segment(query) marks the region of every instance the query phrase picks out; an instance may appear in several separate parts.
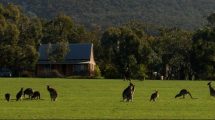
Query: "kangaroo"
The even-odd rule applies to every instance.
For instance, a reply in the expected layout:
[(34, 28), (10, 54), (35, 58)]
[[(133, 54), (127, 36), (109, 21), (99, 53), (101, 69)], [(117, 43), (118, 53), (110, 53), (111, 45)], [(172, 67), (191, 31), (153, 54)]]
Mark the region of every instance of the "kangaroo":
[(124, 73), (124, 81), (127, 80), (131, 81), (130, 75), (131, 75), (130, 69), (127, 67)]
[(5, 98), (9, 103), (10, 99), (10, 94), (8, 93), (5, 94)]
[(35, 91), (31, 97), (31, 99), (40, 99), (40, 92), (39, 91)]
[(192, 94), (191, 96), (190, 92), (185, 89), (183, 89), (179, 92), (180, 93), (176, 95), (175, 98), (182, 96), (183, 96), (184, 99), (186, 94), (187, 95), (188, 93), (193, 100)]
[(47, 84), (47, 89), (50, 95), (51, 99), (51, 101), (55, 101), (58, 95), (56, 90), (53, 88), (52, 88), (48, 85)]
[(150, 101), (154, 101), (154, 103), (159, 96), (157, 89), (155, 92), (151, 94)]
[(21, 89), (16, 95), (16, 101), (21, 100), (21, 98), (23, 94), (23, 88), (21, 88)]
[(210, 97), (211, 96), (215, 97), (215, 91), (213, 87), (212, 88), (211, 83), (210, 81), (207, 85), (209, 86), (210, 93)]
[(135, 85), (130, 82), (129, 86), (125, 89), (124, 90), (122, 95), (123, 99), (124, 102), (125, 100), (128, 101), (126, 102), (133, 101), (133, 97), (135, 89)]
[(29, 100), (33, 94), (33, 89), (32, 88), (28, 88), (24, 90), (24, 99), (26, 94), (27, 95), (29, 96)]

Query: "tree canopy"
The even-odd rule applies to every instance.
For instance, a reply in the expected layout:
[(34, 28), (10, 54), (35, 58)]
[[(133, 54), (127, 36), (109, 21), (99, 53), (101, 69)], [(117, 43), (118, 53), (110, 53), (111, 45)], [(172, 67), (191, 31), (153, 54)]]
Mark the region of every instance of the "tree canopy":
[(41, 44), (49, 44), (49, 57), (50, 61), (55, 62), (62, 61), (69, 50), (68, 48), (68, 44), (73, 43), (94, 43), (94, 53), (97, 66), (96, 65), (97, 72), (106, 78), (122, 78), (127, 68), (131, 71), (131, 79), (158, 79), (162, 76), (166, 79), (206, 79), (210, 80), (215, 79), (215, 25), (214, 12), (206, 18), (208, 20), (208, 24), (195, 31), (189, 31), (175, 27), (170, 28), (163, 26), (159, 26), (152, 24), (148, 24), (141, 21), (131, 21), (125, 24), (117, 26), (111, 26), (104, 30), (102, 30), (100, 26), (95, 26), (89, 31), (84, 25), (76, 23), (74, 19), (62, 13), (57, 15), (51, 19), (43, 19), (38, 17), (26, 15), (19, 6), (11, 4), (5, 5), (7, 6), (0, 5), (0, 67), (5, 67), (9, 68), (13, 71), (14, 75), (18, 75), (20, 71), (27, 70), (34, 71), (39, 55), (38, 49)]

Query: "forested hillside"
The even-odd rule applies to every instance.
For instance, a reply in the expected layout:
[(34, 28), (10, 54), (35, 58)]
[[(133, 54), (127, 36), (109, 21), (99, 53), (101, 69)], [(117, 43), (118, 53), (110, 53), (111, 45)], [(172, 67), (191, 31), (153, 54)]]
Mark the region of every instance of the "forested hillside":
[[(94, 47), (94, 53), (97, 66), (95, 68), (95, 76), (103, 76), (106, 78), (123, 78), (125, 70), (131, 72), (127, 72), (132, 79), (159, 79), (160, 76), (164, 76), (164, 79), (200, 79), (215, 80), (215, 74), (215, 13), (211, 14), (205, 18), (208, 22), (208, 26), (201, 27), (197, 30), (191, 31), (175, 28), (159, 27), (153, 24), (147, 24), (141, 21), (128, 22), (127, 24), (116, 26), (111, 26), (103, 30), (95, 28), (96, 29), (88, 29), (84, 26), (75, 22), (71, 17), (63, 14), (56, 15), (55, 17), (48, 19), (43, 19), (40, 17), (29, 17), (25, 12), (21, 10), (22, 8), (16, 5), (10, 4), (4, 6), (0, 3), (0, 68), (9, 68), (12, 72), (12, 76), (33, 76), (35, 72), (35, 66), (39, 57), (38, 47), (42, 44), (49, 44), (49, 46), (56, 45), (57, 47), (53, 49), (50, 47), (48, 51), (49, 60), (53, 63), (63, 61), (68, 52), (68, 45), (71, 43), (93, 43)], [(56, 71), (55, 68), (47, 71), (45, 70), (43, 74), (46, 78), (48, 74), (52, 76), (53, 72), (60, 76), (61, 76), (62, 71)]]
[(97, 25), (105, 27), (115, 25), (119, 25), (127, 22), (131, 20), (141, 20), (145, 22), (160, 25), (172, 27), (178, 27), (188, 29), (193, 29), (198, 28), (207, 23), (205, 18), (210, 14), (215, 11), (215, 0), (0, 0), (1, 3), (5, 4), (12, 3), (16, 4), (21, 5), (26, 12), (31, 15), (34, 15), (46, 18), (52, 18), (60, 13), (64, 13), (72, 17), (75, 21), (85, 25), (89, 27), (89, 26), (93, 26)]

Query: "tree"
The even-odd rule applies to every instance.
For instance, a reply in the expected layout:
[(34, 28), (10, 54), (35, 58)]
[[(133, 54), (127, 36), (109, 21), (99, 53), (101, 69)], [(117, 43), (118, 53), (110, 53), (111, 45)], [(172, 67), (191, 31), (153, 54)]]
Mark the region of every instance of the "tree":
[(34, 69), (39, 56), (36, 48), (40, 42), (42, 35), (41, 30), (42, 32), (42, 27), (40, 23), (40, 20), (36, 18), (32, 19), (25, 15), (19, 7), (15, 5), (10, 4), (6, 7), (0, 6), (0, 49), (1, 49), (0, 53), (3, 59), (0, 62), (0, 66), (3, 67), (11, 68), (11, 69), (14, 73), (14, 75), (18, 75), (20, 71), (24, 68), (29, 69), (27, 70), (32, 70)]
[[(145, 53), (141, 53), (145, 50), (150, 48), (147, 43), (147, 40), (145, 40), (145, 34), (143, 31), (141, 34), (141, 29), (134, 29), (129, 26), (123, 26), (121, 27), (113, 27), (106, 30), (102, 36), (101, 43), (101, 45), (104, 51), (103, 52), (104, 54), (103, 59), (105, 62), (113, 65), (121, 75), (124, 73), (124, 69), (125, 69), (127, 65), (131, 71), (131, 77), (133, 78), (137, 78), (138, 76), (137, 74), (138, 67), (141, 64), (146, 64), (145, 60), (147, 59), (142, 56), (148, 56), (148, 54), (146, 55), (142, 55)], [(141, 74), (146, 74), (146, 70)], [(142, 46), (146, 45), (145, 46), (145, 47)]]
[(160, 56), (162, 61), (161, 63), (162, 65), (161, 74), (165, 76), (165, 79), (191, 79), (192, 73), (191, 65), (190, 60), (190, 54), (192, 46), (192, 39), (191, 41), (192, 34), (189, 32), (178, 29), (172, 28), (174, 29), (162, 29), (160, 33), (160, 35), (157, 40), (156, 50), (159, 55)]
[(62, 41), (66, 41), (67, 43), (69, 36), (69, 35), (73, 28), (74, 23), (73, 23), (72, 19), (68, 16), (60, 14), (61, 15), (59, 15), (52, 20), (42, 23), (44, 24), (43, 27), (44, 27), (43, 31), (44, 37), (43, 35), (42, 43), (46, 43), (46, 44), (50, 42), (53, 43), (61, 42)]
[(210, 14), (207, 18), (208, 24), (209, 22), (209, 26), (211, 26), (215, 27), (215, 13)]
[[(54, 45), (49, 47), (49, 53), (48, 53), (50, 61), (53, 62), (59, 62), (64, 60), (65, 58), (65, 57), (69, 51), (69, 46), (68, 42), (59, 42), (55, 44)], [(51, 45), (51, 44), (52, 43), (48, 44)]]
[(197, 30), (193, 37), (192, 55), (192, 67), (195, 73), (196, 79), (215, 79), (215, 72), (214, 74), (215, 68), (215, 32), (215, 28), (211, 27), (206, 27), (203, 29)]
[(135, 54), (136, 51), (137, 53), (138, 45), (138, 38), (130, 29), (125, 27), (120, 27), (122, 28), (109, 28), (103, 35), (101, 41), (101, 45), (104, 49), (104, 53), (105, 53), (103, 57), (107, 64), (108, 63), (113, 63), (115, 67), (116, 66), (119, 73), (123, 74), (124, 70), (124, 68), (129, 64), (133, 64), (128, 62), (129, 55), (131, 55)]

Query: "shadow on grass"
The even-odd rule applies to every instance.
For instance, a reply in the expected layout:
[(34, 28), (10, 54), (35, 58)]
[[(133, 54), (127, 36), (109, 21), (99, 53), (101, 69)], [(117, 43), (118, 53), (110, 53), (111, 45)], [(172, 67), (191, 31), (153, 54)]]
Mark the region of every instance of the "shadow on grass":
[[(21, 100), (21, 101), (33, 101), (46, 100), (44, 99), (33, 99), (25, 98)], [(9, 99), (11, 100), (7, 102), (19, 102), (20, 100), (16, 101), (16, 99)], [(0, 101), (6, 101), (6, 99), (0, 99)]]

